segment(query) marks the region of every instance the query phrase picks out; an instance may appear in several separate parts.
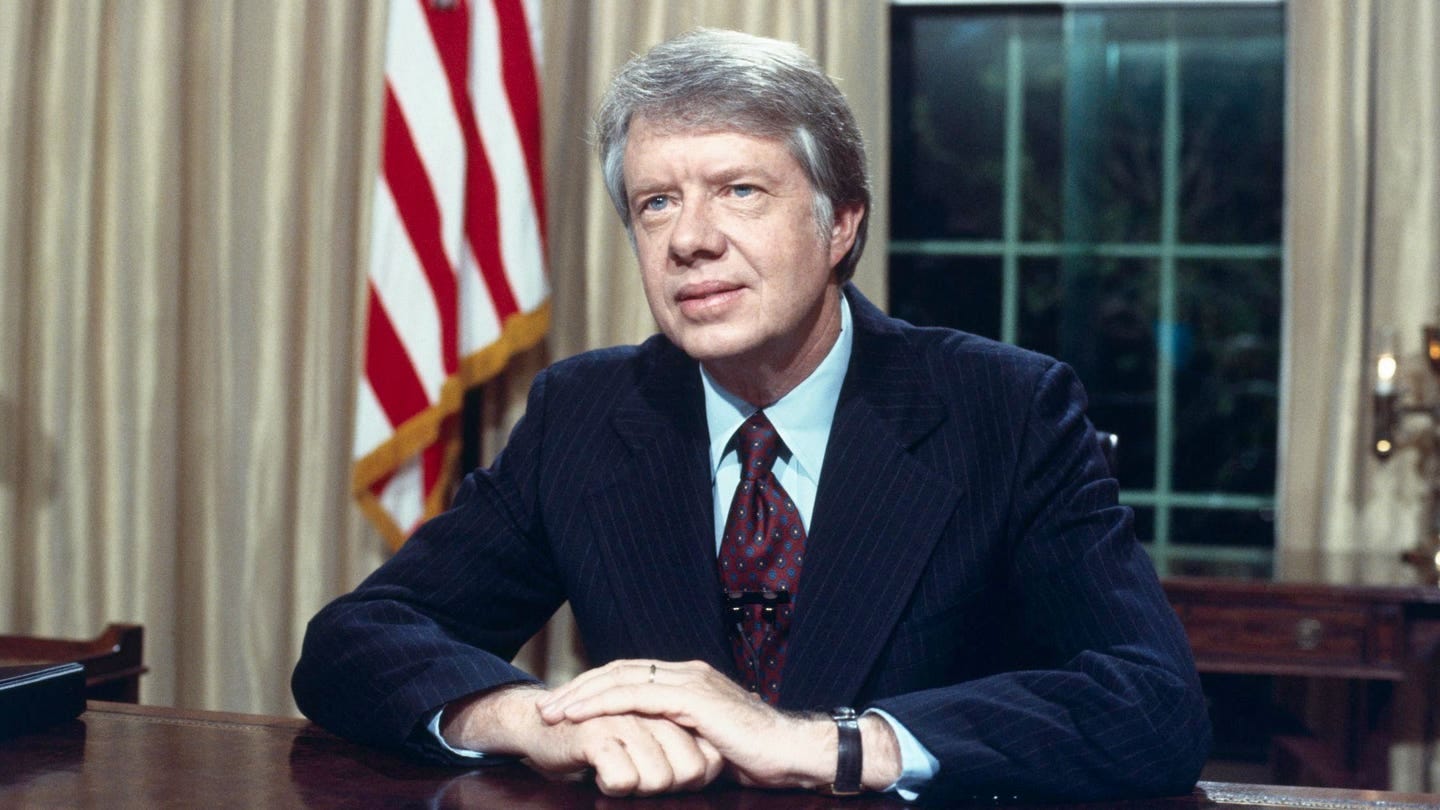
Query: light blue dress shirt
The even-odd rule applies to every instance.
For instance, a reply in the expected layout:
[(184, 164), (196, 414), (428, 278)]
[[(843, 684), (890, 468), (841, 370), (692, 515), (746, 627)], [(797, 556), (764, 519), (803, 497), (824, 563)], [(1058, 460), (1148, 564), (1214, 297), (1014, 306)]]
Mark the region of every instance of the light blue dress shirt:
[[(853, 347), (853, 330), (849, 303), (841, 296), (841, 332), (837, 341), (816, 369), (802, 382), (776, 402), (763, 409), (786, 448), (772, 468), (777, 480), (796, 506), (805, 528), (810, 526), (830, 432)], [(731, 502), (740, 480), (740, 466), (737, 452), (728, 446), (733, 435), (755, 410), (751, 404), (723, 389), (702, 367), (713, 486), (716, 550), (718, 555)], [(895, 717), (875, 708), (865, 713), (878, 715), (892, 727), (900, 746), (902, 775), (890, 788), (909, 801), (938, 773), (939, 762)], [(800, 580), (803, 595), (804, 572), (802, 568)]]
[[(841, 295), (841, 335), (817, 368), (801, 383), (764, 411), (782, 439), (786, 450), (771, 468), (782, 486), (795, 503), (805, 526), (810, 526), (821, 472), (836, 408), (853, 347), (853, 328), (849, 303)], [(753, 406), (720, 387), (702, 366), (701, 370), (709, 435), (715, 523), (714, 530), (717, 556), (730, 504), (741, 477), (737, 452), (727, 447), (733, 434), (755, 410)], [(902, 774), (890, 788), (909, 801), (938, 773), (939, 762), (895, 717), (875, 708), (864, 713), (878, 715), (892, 727), (900, 746)], [(432, 716), (427, 728), (443, 748), (461, 756), (481, 758), (484, 753), (452, 748), (440, 735), (441, 709)]]

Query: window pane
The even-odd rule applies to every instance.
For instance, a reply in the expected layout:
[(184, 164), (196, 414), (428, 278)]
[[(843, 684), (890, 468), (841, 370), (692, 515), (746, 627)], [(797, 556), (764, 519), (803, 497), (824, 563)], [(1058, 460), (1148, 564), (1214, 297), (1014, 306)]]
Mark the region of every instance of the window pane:
[(1059, 15), (1030, 15), (1022, 18), (1019, 25), (1023, 42), (1023, 136), (1021, 227), (1022, 238), (1033, 241), (1058, 242), (1064, 240), (1063, 209), (1065, 131), (1062, 113), (1065, 101), (1066, 67), (1062, 27)]
[(1274, 515), (1271, 509), (1242, 510), (1218, 509), (1177, 509), (1171, 512), (1172, 535), (1176, 542), (1237, 547), (1272, 547), (1274, 538)]
[(998, 339), (1000, 331), (1001, 267), (1000, 259), (988, 257), (896, 256), (890, 260), (891, 313), (895, 316), (921, 326), (943, 325)]
[(1284, 80), (1283, 10), (1278, 6), (1246, 9), (1203, 9), (1186, 14), (1181, 67), (1181, 113), (1182, 117), (1180, 235), (1186, 241), (1221, 243), (1275, 242), (1281, 238), (1283, 124)]
[(1179, 268), (1180, 314), (1176, 330), (1176, 389), (1174, 485), (1177, 490), (1267, 494), (1274, 490), (1277, 429), (1279, 350), (1280, 265), (1278, 261), (1184, 262)]
[(892, 159), (892, 230), (895, 238), (999, 238), (1001, 231), (1004, 146), (1005, 52), (1009, 18), (998, 13), (918, 19), (897, 34), (907, 38), (903, 46), (897, 44), (893, 82), (906, 91), (895, 98), (892, 116), (895, 150)]
[(1154, 509), (1147, 507), (1134, 507), (1136, 537), (1142, 542), (1152, 542), (1154, 538)]
[(1126, 498), (1146, 505), (1138, 513), (1138, 535), (1152, 541), (1162, 565), (1205, 556), (1205, 545), (1268, 547), (1275, 471), (1284, 109), (1284, 9), (1278, 5), (1173, 4), (895, 6), (892, 11), (893, 58), (891, 311), (904, 318), (1001, 337), (1069, 362), (1088, 389), (1092, 422), (1120, 436), (1119, 477)]
[(1066, 241), (1154, 242), (1160, 238), (1163, 182), (1162, 149), (1165, 90), (1167, 14), (1138, 10), (1123, 14), (1112, 11), (1072, 11), (1065, 32), (1066, 89), (1062, 117), (1065, 130), (1064, 229)]
[(1153, 326), (1156, 320), (1155, 273), (1153, 261), (1074, 257), (1028, 259), (1021, 262), (1021, 303), (1019, 344), (1061, 359), (1075, 368), (1090, 397), (1089, 417), (1098, 428), (1118, 435), (1119, 480), (1126, 489), (1153, 487), (1155, 479), (1155, 380), (1157, 353)]

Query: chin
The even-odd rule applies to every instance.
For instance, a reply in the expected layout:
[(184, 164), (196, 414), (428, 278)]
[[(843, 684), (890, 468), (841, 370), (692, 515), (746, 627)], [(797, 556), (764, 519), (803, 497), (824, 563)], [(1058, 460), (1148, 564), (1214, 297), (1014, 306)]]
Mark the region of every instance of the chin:
[(727, 334), (719, 330), (696, 330), (692, 329), (678, 335), (669, 333), (670, 339), (688, 355), (699, 361), (715, 361), (738, 357), (753, 351), (755, 347), (755, 341), (744, 336)]

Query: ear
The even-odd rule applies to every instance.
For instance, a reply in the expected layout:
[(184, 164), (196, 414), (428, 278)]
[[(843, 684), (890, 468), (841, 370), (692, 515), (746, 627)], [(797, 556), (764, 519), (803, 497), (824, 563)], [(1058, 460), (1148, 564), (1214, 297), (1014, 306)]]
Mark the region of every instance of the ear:
[(854, 243), (859, 226), (865, 212), (865, 205), (856, 203), (836, 210), (830, 236), (830, 264), (832, 268), (844, 257)]

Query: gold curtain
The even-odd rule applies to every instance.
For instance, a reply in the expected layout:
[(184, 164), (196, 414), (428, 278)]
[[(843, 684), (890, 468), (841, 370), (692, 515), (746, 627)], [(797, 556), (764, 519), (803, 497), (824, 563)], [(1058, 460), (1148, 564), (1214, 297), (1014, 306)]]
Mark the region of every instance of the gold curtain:
[[(87, 638), (108, 621), (140, 621), (147, 630), (144, 702), (237, 711), (293, 713), (287, 678), (309, 615), (382, 562), (384, 546), (348, 498), (352, 403), (361, 339), (366, 227), (377, 152), (385, 3), (221, 0), (6, 0), (0, 8), (0, 249), (0, 632)], [(877, 203), (884, 200), (888, 11), (881, 1), (545, 2), (541, 4), (552, 279), (556, 306), (549, 357), (643, 337), (653, 331), (627, 242), (603, 193), (586, 137), (589, 113), (609, 76), (629, 54), (696, 25), (724, 26), (798, 40), (840, 79), (870, 140)], [(486, 448), (497, 448), (522, 409), (529, 381), (548, 355), (541, 349), (520, 358), (485, 394)], [(535, 671), (562, 680), (580, 665), (564, 615), (523, 656)], [(872, 218), (872, 243), (857, 279), (883, 303), (884, 203)]]
[(378, 562), (380, 546), (346, 496), (356, 361), (359, 251), (375, 152), (383, 7), (369, 4), (287, 2), (8, 0), (0, 12), (0, 258), (4, 337), (0, 358), (0, 625), (12, 632), (87, 638), (109, 620), (137, 621), (146, 626), (146, 702), (246, 711), (293, 712), (287, 679), (308, 613)]
[[(1283, 547), (1396, 552), (1416, 546), (1424, 522), (1424, 492), (1413, 449), (1399, 451), (1383, 465), (1370, 454), (1375, 338), (1386, 328), (1395, 329), (1405, 366), (1420, 368), (1420, 324), (1435, 319), (1440, 300), (1440, 18), (1440, 6), (1428, 0), (1309, 0), (1288, 4), (1287, 219), (1279, 497), (1280, 543)], [(1440, 782), (1440, 758), (1425, 717), (1436, 696), (1434, 688), (1397, 691), (1389, 779), (1394, 790), (1433, 791)], [(1311, 721), (1334, 723), (1343, 712), (1345, 692), (1320, 689), (1310, 700)]]

